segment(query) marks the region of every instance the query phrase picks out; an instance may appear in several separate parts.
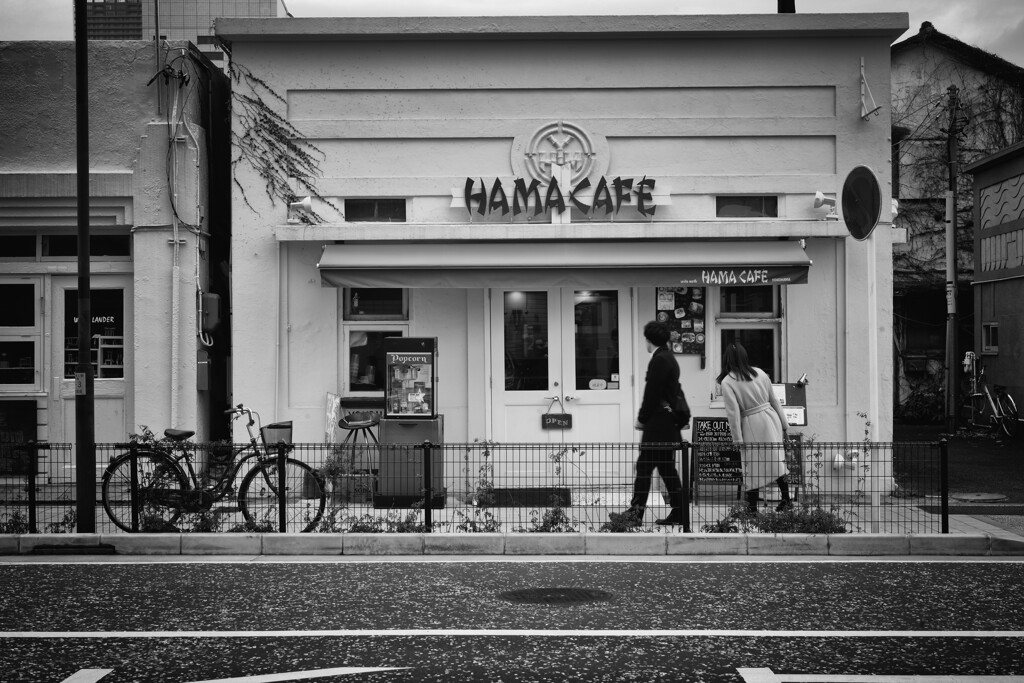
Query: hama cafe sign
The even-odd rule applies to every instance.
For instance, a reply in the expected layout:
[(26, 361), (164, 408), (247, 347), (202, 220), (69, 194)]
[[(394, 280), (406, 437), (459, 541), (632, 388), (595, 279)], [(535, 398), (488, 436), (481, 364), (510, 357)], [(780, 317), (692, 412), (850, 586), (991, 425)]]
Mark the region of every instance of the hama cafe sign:
[(482, 179), (467, 178), (462, 189), (461, 205), (472, 215), (474, 211), (481, 216), (499, 213), (504, 216), (511, 212), (513, 216), (532, 211), (533, 217), (549, 210), (561, 215), (571, 205), (584, 215), (617, 214), (624, 205), (630, 206), (643, 217), (653, 217), (657, 206), (654, 194), (656, 179), (644, 177), (640, 179), (616, 177), (610, 180), (601, 175), (595, 186), (589, 178), (583, 178), (572, 186), (563, 188), (555, 176), (543, 187), (538, 179), (515, 178), (508, 189), (501, 179), (496, 178), (491, 184)]
[(512, 167), (517, 177), (491, 180), (467, 177), (462, 187), (453, 187), (451, 208), (465, 209), (470, 216), (501, 216), (527, 214), (533, 217), (551, 211), (552, 223), (568, 220), (568, 208), (587, 216), (604, 216), (630, 211), (649, 219), (654, 216), (657, 206), (671, 204), (669, 189), (654, 178), (606, 177), (598, 166), (602, 159), (606, 166), (609, 156), (606, 141), (569, 122), (555, 121), (540, 127), (529, 136), (517, 136), (513, 142), (511, 152)]

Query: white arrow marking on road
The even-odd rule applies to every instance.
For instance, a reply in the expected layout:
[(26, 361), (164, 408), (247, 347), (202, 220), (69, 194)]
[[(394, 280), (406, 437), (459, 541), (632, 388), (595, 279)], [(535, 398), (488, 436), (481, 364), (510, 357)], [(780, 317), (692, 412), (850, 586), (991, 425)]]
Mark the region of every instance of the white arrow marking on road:
[(1024, 682), (1024, 676), (975, 675), (886, 675), (882, 674), (872, 675), (785, 674), (776, 674), (769, 668), (738, 668), (737, 670), (746, 683), (1019, 683)]
[(61, 683), (94, 683), (99, 680), (107, 674), (113, 671), (112, 669), (84, 669), (77, 672), (63, 681)]
[(270, 683), (286, 681), (305, 680), (336, 675), (406, 669), (410, 667), (375, 667), (371, 668), (357, 667), (339, 667), (335, 668), (273, 674), (254, 675), (221, 679), (213, 679), (191, 682), (189, 683)]

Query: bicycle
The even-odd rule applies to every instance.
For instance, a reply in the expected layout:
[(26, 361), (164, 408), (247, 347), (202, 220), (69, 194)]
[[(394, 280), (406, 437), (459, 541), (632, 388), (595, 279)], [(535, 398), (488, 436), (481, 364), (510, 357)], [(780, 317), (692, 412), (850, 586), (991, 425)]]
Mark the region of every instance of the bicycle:
[[(102, 501), (106, 513), (115, 525), (124, 531), (176, 531), (175, 523), (185, 514), (211, 511), (215, 503), (234, 494), (236, 477), (249, 465), (237, 489), (237, 509), (251, 527), (263, 530), (280, 530), (279, 509), (280, 480), (278, 468), (280, 444), (291, 451), (291, 421), (261, 426), (259, 414), (240, 404), (224, 413), (232, 416), (232, 421), (245, 416), (249, 442), (239, 448), (229, 444), (230, 457), (221, 457), (218, 469), (208, 465), (200, 476), (194, 465), (195, 444), (188, 441), (195, 431), (166, 429), (164, 439), (129, 445), (129, 451), (115, 457), (102, 476)], [(323, 516), (326, 500), (324, 477), (305, 463), (287, 456), (284, 474), (286, 517), (285, 531), (311, 531)]]
[(974, 352), (967, 351), (963, 363), (964, 371), (969, 374), (970, 386), (970, 397), (964, 408), (969, 424), (994, 430), (999, 429), (1007, 436), (1012, 438), (1016, 435), (1019, 425), (1017, 407), (1013, 399), (1007, 392), (1005, 386), (993, 384), (994, 395), (986, 383), (984, 366)]

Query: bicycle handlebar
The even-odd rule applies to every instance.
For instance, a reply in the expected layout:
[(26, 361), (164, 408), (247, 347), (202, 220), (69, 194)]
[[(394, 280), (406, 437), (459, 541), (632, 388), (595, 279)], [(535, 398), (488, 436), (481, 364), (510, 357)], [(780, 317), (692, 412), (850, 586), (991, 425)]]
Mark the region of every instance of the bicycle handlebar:
[(240, 403), (234, 408), (224, 411), (224, 414), (229, 415), (248, 415), (248, 421), (247, 426), (251, 427), (256, 424), (253, 417), (254, 411)]

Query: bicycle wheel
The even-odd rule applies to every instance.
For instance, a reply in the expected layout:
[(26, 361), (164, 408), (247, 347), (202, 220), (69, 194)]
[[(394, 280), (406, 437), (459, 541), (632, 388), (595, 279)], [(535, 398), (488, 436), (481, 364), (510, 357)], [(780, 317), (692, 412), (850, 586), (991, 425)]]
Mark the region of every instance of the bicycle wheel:
[(1019, 425), (1019, 417), (1016, 405), (1011, 396), (1005, 393), (997, 396), (996, 400), (1003, 417), (1000, 425), (1003, 431), (1008, 437), (1012, 437), (1016, 436)]
[[(292, 532), (304, 532), (313, 530), (323, 515), (326, 501), (322, 477), (305, 463), (288, 458), (284, 475), (285, 483), (286, 527), (283, 531)], [(276, 460), (266, 460), (257, 465), (245, 475), (239, 488), (238, 499), (240, 509), (246, 521), (260, 529), (280, 531), (279, 490), (279, 472)]]
[[(176, 531), (174, 524), (181, 515), (185, 492), (190, 489), (186, 475), (172, 459), (160, 452), (139, 450), (134, 455), (130, 452), (120, 455), (109, 465), (102, 478), (101, 496), (104, 508), (111, 521), (122, 530), (147, 532)], [(136, 470), (137, 496), (134, 507), (137, 514), (137, 527), (133, 529), (132, 470), (134, 465)]]

